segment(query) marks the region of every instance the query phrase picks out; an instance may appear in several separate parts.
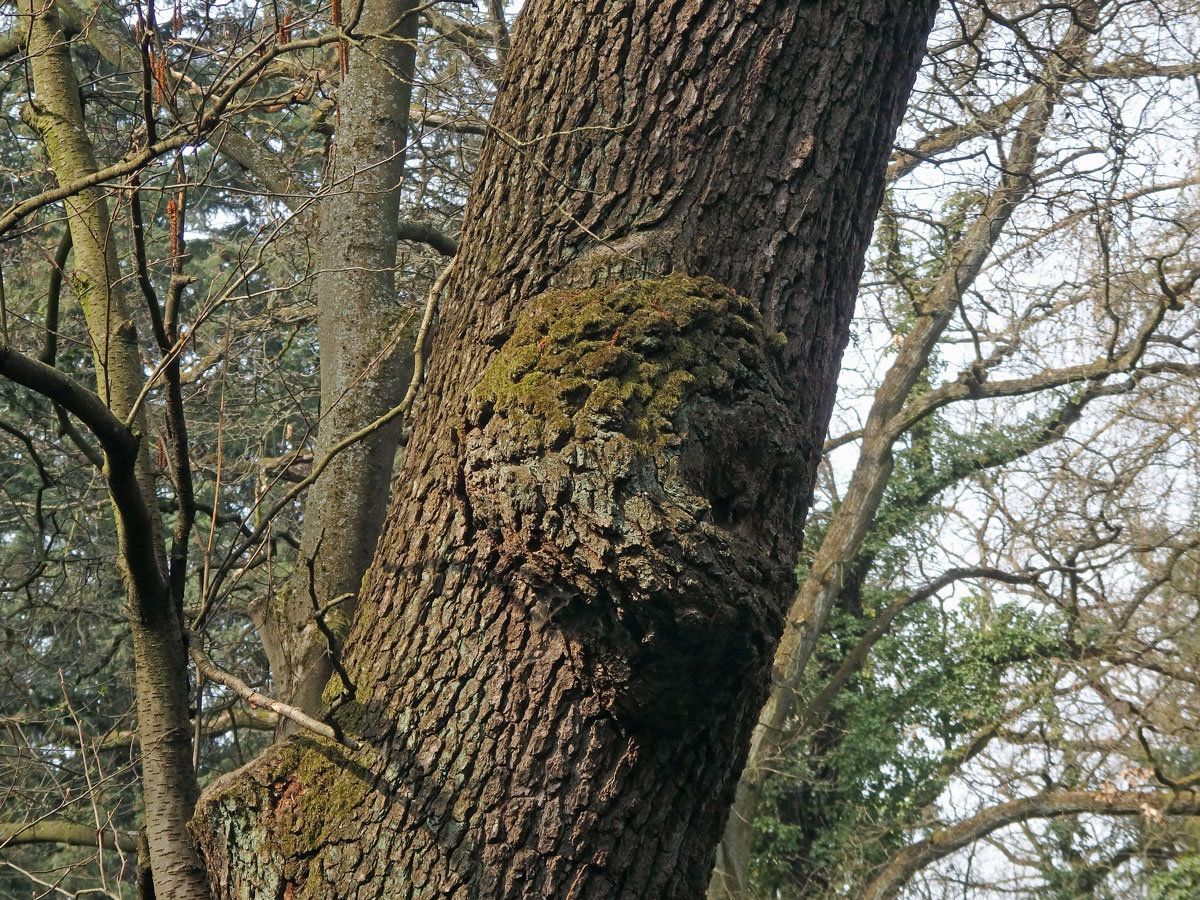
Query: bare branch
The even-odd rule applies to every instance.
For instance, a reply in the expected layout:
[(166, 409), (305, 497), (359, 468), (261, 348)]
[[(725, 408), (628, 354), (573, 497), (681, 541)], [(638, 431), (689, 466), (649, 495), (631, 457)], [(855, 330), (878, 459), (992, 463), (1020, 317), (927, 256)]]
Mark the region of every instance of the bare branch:
[(43, 819), (30, 823), (0, 823), (0, 847), (44, 843), (58, 843), (72, 846), (110, 848), (115, 847), (123, 852), (136, 853), (138, 840), (137, 833), (104, 829), (99, 831), (91, 826), (55, 819)]
[(866, 889), (862, 900), (893, 900), (908, 881), (917, 871), (967, 846), (1008, 825), (1033, 819), (1051, 818), (1088, 813), (1116, 816), (1142, 816), (1156, 818), (1166, 815), (1200, 816), (1200, 799), (1193, 795), (1179, 796), (1162, 792), (1153, 793), (1103, 790), (1095, 792), (1071, 791), (1017, 799), (987, 809), (952, 826), (936, 830), (927, 838), (905, 848), (896, 855)]
[(200, 648), (201, 638), (190, 630), (187, 634), (189, 642), (189, 653), (198, 670), (207, 678), (232, 690), (254, 707), (265, 707), (280, 716), (290, 720), (306, 730), (356, 751), (362, 748), (361, 744), (328, 724), (315, 719), (296, 708), (260, 693), (235, 676), (217, 667)]

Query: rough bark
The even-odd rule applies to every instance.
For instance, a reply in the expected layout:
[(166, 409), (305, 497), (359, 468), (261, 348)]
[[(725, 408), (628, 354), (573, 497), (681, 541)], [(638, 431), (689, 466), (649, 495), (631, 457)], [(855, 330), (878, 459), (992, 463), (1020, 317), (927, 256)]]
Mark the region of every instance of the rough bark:
[(445, 303), (435, 355), (393, 502), (347, 645), (347, 662), (360, 690), (338, 721), (370, 749), (353, 756), (330, 744), (294, 738), (207, 792), (195, 825), (220, 897), (694, 897), (702, 894), (792, 588), (792, 569), (890, 145), (932, 21), (934, 2), (554, 2), (534, 0), (520, 20)]
[[(316, 459), (399, 404), (411, 376), (411, 340), (397, 333), (414, 313), (397, 302), (394, 273), (397, 255), (399, 195), (405, 159), (417, 29), (414, 0), (366, 0), (356, 30), (379, 36), (348, 52), (349, 69), (338, 95), (338, 126), (329, 164), (319, 235), (321, 270), (316, 284), (321, 383), (321, 415), (315, 451)], [(330, 602), (346, 595), (356, 596), (373, 554), (387, 508), (388, 486), (397, 450), (401, 424), (398, 420), (338, 454), (310, 490), (306, 503), (299, 564), (289, 587), (257, 614), (279, 698), (313, 716), (320, 712), (322, 691), (331, 673), (328, 641), (314, 621), (313, 597), (328, 619), (348, 623), (355, 607), (352, 598), (331, 609)], [(296, 730), (290, 720), (283, 719), (279, 730), (284, 736)]]
[[(116, 512), (120, 558), (124, 571), (133, 638), (145, 811), (156, 883), (162, 896), (200, 899), (208, 896), (202, 865), (186, 828), (197, 794), (191, 756), (186, 657), (177, 607), (170, 599), (161, 523), (156, 514), (154, 475), (145, 441), (145, 416), (134, 408), (143, 383), (141, 358), (135, 330), (122, 295), (106, 195), (100, 188), (87, 188), (64, 199), (74, 256), (71, 285), (83, 311), (95, 361), (98, 396), (119, 422), (132, 419), (128, 445), (117, 451), (106, 449), (105, 471)], [(39, 131), (60, 185), (89, 177), (97, 168), (80, 101), (79, 87), (54, 7), (32, 0), (20, 0), (20, 26), (26, 33), (35, 94), (23, 116)]]

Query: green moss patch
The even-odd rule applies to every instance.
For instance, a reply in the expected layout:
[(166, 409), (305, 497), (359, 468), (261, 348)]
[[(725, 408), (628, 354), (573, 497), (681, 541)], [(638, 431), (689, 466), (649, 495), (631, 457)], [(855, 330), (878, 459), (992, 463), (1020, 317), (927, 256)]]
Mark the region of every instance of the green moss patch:
[(487, 367), (472, 396), (472, 408), (480, 425), (496, 416), (529, 443), (556, 451), (573, 438), (590, 439), (601, 433), (622, 433), (644, 451), (657, 453), (676, 435), (679, 415), (695, 395), (715, 396), (733, 389), (742, 370), (763, 370), (772, 342), (765, 337), (760, 314), (751, 302), (711, 279), (677, 276), (601, 287), (581, 292), (555, 291), (536, 298), (519, 318), (511, 336)]

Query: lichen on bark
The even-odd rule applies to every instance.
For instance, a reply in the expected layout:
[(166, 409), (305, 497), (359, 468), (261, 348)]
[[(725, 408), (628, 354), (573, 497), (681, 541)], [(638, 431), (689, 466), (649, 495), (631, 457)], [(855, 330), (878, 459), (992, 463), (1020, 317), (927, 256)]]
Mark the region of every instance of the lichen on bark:
[(343, 858), (364, 852), (356, 836), (345, 825), (369, 795), (373, 777), (339, 746), (319, 738), (301, 737), (278, 746), (250, 764), (222, 778), (207, 790), (197, 810), (197, 822), (221, 820), (225, 827), (214, 832), (199, 826), (196, 834), (205, 848), (210, 876), (224, 897), (284, 897), (307, 900), (331, 896), (331, 880), (341, 875), (340, 864), (356, 860)]
[(580, 291), (553, 291), (529, 302), (472, 393), (464, 430), (463, 488), (476, 526), (496, 543), (502, 562), (532, 586), (540, 617), (562, 629), (576, 645), (589, 682), (615, 715), (636, 727), (675, 727), (687, 720), (706, 693), (696, 685), (759, 666), (779, 618), (779, 591), (794, 543), (794, 495), (778, 488), (799, 476), (795, 419), (779, 386), (777, 341), (766, 333), (755, 305), (711, 279), (675, 275)]

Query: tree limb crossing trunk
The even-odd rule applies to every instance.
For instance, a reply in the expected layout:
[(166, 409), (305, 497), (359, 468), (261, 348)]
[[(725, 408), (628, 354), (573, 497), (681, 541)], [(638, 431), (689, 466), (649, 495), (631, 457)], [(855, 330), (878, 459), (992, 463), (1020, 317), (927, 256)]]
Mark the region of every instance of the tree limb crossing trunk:
[(792, 570), (889, 148), (932, 22), (934, 2), (646, 2), (534, 0), (522, 16), (485, 148), (428, 380), (393, 503), (346, 650), (360, 697), (341, 712), (341, 724), (371, 748), (352, 759), (334, 746), (297, 738), (213, 786), (195, 824), (219, 897), (696, 897), (702, 894), (793, 585)]

